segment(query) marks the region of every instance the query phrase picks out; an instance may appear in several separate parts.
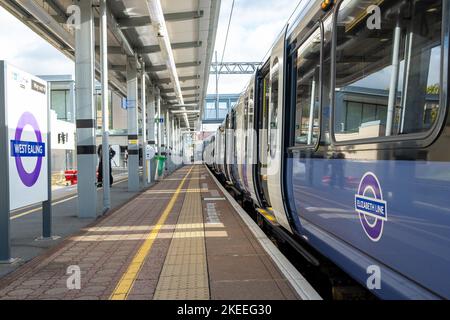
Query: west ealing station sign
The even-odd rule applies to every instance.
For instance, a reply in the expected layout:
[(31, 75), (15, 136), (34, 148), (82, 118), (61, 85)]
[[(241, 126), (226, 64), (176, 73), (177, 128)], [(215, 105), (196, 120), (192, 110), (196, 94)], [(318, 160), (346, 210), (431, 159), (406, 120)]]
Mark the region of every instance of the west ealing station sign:
[(8, 143), (9, 187), (10, 210), (47, 200), (47, 189), (48, 185), (47, 176), (47, 162), (46, 158), (48, 154), (47, 145), (47, 89), (46, 82), (20, 70), (0, 61), (3, 77), (0, 82), (4, 87), (4, 96), (0, 104), (0, 111), (5, 114), (6, 126), (8, 130), (7, 139)]

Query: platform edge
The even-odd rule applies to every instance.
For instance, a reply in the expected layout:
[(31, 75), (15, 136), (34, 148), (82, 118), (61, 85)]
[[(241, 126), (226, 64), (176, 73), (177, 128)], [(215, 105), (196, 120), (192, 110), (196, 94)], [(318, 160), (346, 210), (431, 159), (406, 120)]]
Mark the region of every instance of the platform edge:
[(235, 200), (220, 183), (212, 173), (207, 166), (205, 166), (209, 174), (227, 199), (239, 215), (246, 225), (247, 225), (263, 248), (275, 263), (281, 272), (286, 278), (302, 300), (323, 300), (317, 292), (300, 273), (270, 240), (266, 235), (250, 217), (239, 205)]

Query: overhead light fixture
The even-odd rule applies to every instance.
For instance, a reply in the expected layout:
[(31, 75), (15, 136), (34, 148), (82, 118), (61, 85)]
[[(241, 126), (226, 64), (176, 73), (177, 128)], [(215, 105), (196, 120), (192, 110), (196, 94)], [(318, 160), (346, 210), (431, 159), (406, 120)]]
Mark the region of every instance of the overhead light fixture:
[[(147, 5), (153, 29), (157, 35), (158, 40), (161, 50), (161, 54), (162, 54), (166, 64), (173, 88), (179, 104), (182, 105), (184, 104), (184, 100), (182, 95), (181, 88), (173, 55), (172, 49), (169, 38), (164, 16), (161, 5), (160, 0), (147, 0)], [(189, 121), (185, 113), (184, 118), (185, 126), (189, 128), (190, 126)]]

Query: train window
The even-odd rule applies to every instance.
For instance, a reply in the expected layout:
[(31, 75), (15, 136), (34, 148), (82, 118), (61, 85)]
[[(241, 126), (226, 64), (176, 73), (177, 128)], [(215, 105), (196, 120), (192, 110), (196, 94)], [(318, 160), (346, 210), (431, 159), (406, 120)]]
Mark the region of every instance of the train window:
[(297, 71), (296, 98), (295, 145), (316, 145), (319, 137), (319, 123), (320, 99), (319, 99), (321, 47), (321, 31), (319, 27), (298, 49), (296, 59)]
[(331, 141), (330, 134), (331, 103), (331, 101), (332, 60), (333, 28), (333, 15), (329, 15), (323, 23), (322, 56), (322, 64), (321, 68), (322, 74), (321, 86), (322, 90), (321, 101), (321, 126), (320, 145), (330, 145)]
[(206, 108), (205, 119), (216, 119), (217, 117), (216, 107), (216, 103), (215, 101), (213, 102), (207, 102), (206, 104)]
[(273, 159), (276, 154), (277, 143), (278, 125), (278, 96), (279, 88), (278, 90), (279, 84), (279, 63), (278, 58), (275, 58), (271, 69), (270, 86), (270, 115), (269, 119), (270, 123), (269, 132), (269, 142), (270, 155)]
[(219, 101), (218, 108), (218, 117), (219, 119), (223, 119), (225, 118), (227, 113), (228, 113), (228, 102), (226, 101)]
[(260, 96), (262, 107), (260, 119), (260, 123), (258, 125), (259, 130), (258, 133), (260, 136), (259, 146), (260, 156), (260, 160), (263, 170), (267, 164), (268, 140), (268, 117), (269, 95), (269, 74), (266, 74), (263, 79), (261, 91), (261, 98)]
[(336, 36), (336, 66), (334, 116), (334, 135), (337, 142), (426, 132), (431, 129), (437, 119), (440, 106), (441, 70), (441, 56), (442, 0), (381, 1), (375, 0), (344, 0), (338, 9)]

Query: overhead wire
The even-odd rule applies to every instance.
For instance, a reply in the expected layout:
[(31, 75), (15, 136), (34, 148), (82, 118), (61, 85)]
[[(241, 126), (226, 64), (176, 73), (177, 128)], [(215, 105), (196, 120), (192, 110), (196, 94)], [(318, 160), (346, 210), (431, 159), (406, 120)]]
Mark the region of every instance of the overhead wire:
[[(233, 0), (229, 17), (227, 29), (224, 45), (221, 58), (221, 61), (220, 65), (222, 65), (224, 60), (224, 57), (227, 45), (229, 33), (231, 23), (235, 5), (235, 0)], [(218, 75), (218, 78), (217, 82), (220, 78), (220, 72)], [(218, 64), (215, 68), (219, 68)]]
[[(289, 17), (286, 21), (286, 23), (282, 26), (286, 26), (289, 22), (290, 20), (296, 12), (300, 5), (304, 0), (299, 0), (295, 8)], [(260, 62), (263, 63), (264, 63), (266, 57), (269, 53), (273, 47), (273, 46), (274, 45), (270, 46), (266, 53), (264, 55)], [(275, 41), (279, 38), (283, 31), (283, 30), (279, 32), (274, 41)]]

